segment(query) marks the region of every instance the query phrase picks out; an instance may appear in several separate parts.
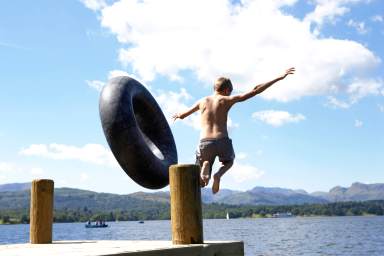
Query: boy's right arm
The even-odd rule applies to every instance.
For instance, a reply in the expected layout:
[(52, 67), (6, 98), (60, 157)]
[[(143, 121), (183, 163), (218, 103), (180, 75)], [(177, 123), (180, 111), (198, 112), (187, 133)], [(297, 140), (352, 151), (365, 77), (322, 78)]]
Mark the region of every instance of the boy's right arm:
[(246, 93), (232, 96), (230, 97), (230, 101), (232, 105), (238, 102), (241, 102), (246, 100), (262, 92), (278, 81), (283, 80), (286, 76), (290, 74), (294, 74), (295, 70), (295, 68), (289, 68), (280, 76), (270, 81), (256, 86), (250, 91)]
[(192, 107), (185, 111), (181, 113), (176, 114), (172, 116), (173, 121), (176, 121), (179, 117), (179, 119), (183, 119), (196, 111), (200, 109), (199, 108), (200, 101), (199, 101), (195, 103)]

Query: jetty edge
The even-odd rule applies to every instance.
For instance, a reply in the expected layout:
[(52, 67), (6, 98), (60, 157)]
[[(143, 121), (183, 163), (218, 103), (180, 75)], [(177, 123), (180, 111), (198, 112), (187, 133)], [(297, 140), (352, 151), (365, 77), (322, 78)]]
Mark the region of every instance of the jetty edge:
[(0, 256), (47, 256), (56, 255), (65, 256), (69, 255), (84, 256), (122, 256), (126, 255), (149, 256), (174, 256), (178, 255), (189, 256), (244, 256), (244, 243), (240, 241), (203, 241), (203, 229), (200, 182), (200, 166), (191, 164), (182, 164), (180, 165), (171, 165), (169, 169), (170, 175), (171, 213), (172, 241), (112, 240), (94, 240), (52, 241), (53, 204), (54, 182), (50, 180), (34, 180), (31, 192), (31, 221), (34, 216), (34, 220), (30, 225), (30, 243), (22, 244), (12, 244), (0, 245)]
[(0, 256), (53, 256), (57, 255), (64, 256), (110, 256), (177, 256), (182, 255), (185, 256), (244, 256), (244, 244), (240, 241), (207, 241), (203, 244), (175, 245), (170, 241), (117, 240), (81, 241), (74, 241), (54, 241), (50, 244), (18, 244), (0, 245)]

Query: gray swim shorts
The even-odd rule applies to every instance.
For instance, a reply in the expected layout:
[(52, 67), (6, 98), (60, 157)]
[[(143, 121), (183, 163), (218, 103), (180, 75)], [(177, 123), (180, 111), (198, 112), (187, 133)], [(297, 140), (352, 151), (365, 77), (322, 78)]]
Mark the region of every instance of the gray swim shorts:
[(222, 138), (214, 139), (201, 139), (196, 152), (196, 164), (202, 166), (204, 161), (209, 161), (210, 165), (212, 166), (217, 155), (219, 157), (219, 161), (224, 163), (235, 160), (235, 155), (231, 139), (227, 137)]

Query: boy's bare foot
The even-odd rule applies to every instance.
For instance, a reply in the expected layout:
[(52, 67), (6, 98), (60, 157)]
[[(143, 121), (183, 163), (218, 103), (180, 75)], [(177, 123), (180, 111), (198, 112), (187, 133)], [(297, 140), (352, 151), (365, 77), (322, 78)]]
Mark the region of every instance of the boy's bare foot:
[(218, 175), (214, 175), (213, 179), (214, 181), (213, 180), (212, 190), (213, 194), (215, 194), (219, 191), (220, 185), (220, 177)]
[(201, 172), (201, 186), (204, 187), (208, 185), (210, 177), (210, 169), (209, 171), (210, 166), (208, 161), (204, 161), (203, 164)]
[(203, 180), (201, 176), (200, 177), (200, 187), (202, 187), (202, 188), (206, 186), (206, 184), (204, 180)]

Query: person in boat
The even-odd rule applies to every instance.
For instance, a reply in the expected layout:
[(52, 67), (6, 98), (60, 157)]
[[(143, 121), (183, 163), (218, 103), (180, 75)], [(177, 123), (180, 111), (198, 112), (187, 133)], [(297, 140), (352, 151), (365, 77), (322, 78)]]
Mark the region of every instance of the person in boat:
[(218, 157), (221, 164), (220, 168), (214, 175), (212, 189), (213, 195), (219, 191), (220, 181), (221, 177), (232, 167), (235, 157), (232, 141), (228, 136), (227, 124), (228, 112), (234, 104), (247, 100), (262, 92), (277, 82), (284, 79), (289, 75), (295, 73), (295, 68), (288, 68), (283, 74), (268, 82), (257, 85), (251, 90), (245, 93), (231, 96), (233, 88), (230, 78), (221, 77), (217, 79), (214, 85), (214, 94), (203, 98), (196, 102), (192, 107), (185, 111), (174, 115), (172, 120), (182, 119), (199, 110), (200, 112), (200, 119), (201, 129), (200, 140), (196, 154), (196, 163), (200, 165), (201, 169), (200, 181), (202, 187), (207, 186), (211, 177), (212, 167), (216, 157)]

